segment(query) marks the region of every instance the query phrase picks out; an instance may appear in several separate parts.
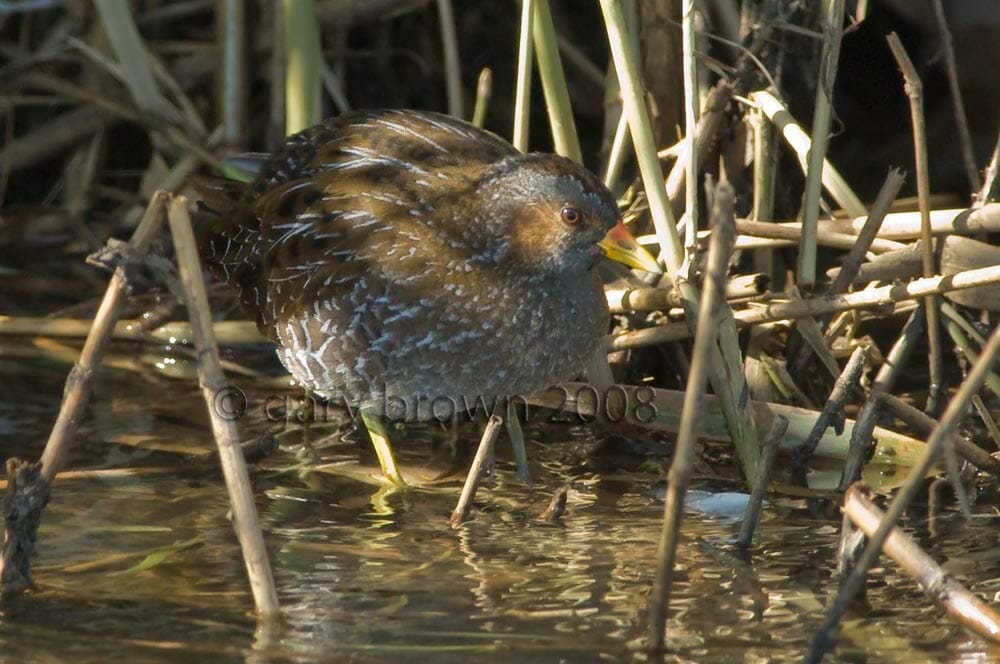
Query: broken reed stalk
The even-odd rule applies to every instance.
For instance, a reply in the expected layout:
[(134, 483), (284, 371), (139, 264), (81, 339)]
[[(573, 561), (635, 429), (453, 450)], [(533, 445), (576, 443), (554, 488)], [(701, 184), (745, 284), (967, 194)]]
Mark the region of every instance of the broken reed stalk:
[(489, 104), (492, 94), (492, 70), (488, 67), (484, 67), (481, 71), (477, 81), (476, 95), (471, 122), (474, 126), (482, 128), (484, 126)]
[[(705, 155), (716, 140), (719, 133), (726, 124), (727, 108), (735, 93), (734, 84), (724, 79), (716, 83), (707, 95), (704, 111), (698, 119), (694, 136), (695, 156)], [(678, 206), (682, 188), (686, 185), (689, 153), (684, 142), (666, 179), (665, 187), (668, 199), (675, 208)]]
[(323, 88), (332, 101), (338, 113), (348, 113), (351, 109), (351, 105), (345, 93), (343, 78), (327, 62), (324, 57), (320, 61), (320, 66), (321, 80)]
[(568, 88), (559, 52), (557, 35), (553, 21), (548, 0), (534, 0), (534, 10), (532, 20), (532, 31), (536, 58), (552, 131), (555, 152), (582, 164), (582, 154), (573, 116)]
[(67, 377), (60, 409), (39, 463), (40, 467), (23, 464), (9, 467), (9, 477), (21, 479), (8, 501), (21, 501), (31, 509), (18, 511), (13, 520), (8, 517), (6, 533), (0, 555), (0, 586), (4, 593), (18, 593), (30, 586), (30, 557), (41, 515), (51, 483), (63, 464), (66, 454), (75, 440), (79, 425), (91, 395), (93, 379), (100, 367), (128, 289), (126, 261), (141, 259), (148, 251), (162, 223), (165, 196), (158, 192), (153, 197), (145, 215), (129, 241), (120, 253), (122, 261), (115, 269), (89, 331), (79, 358)]
[[(170, 466), (110, 468), (96, 469), (68, 470), (57, 472), (52, 485), (79, 480), (91, 481), (96, 480), (122, 480), (138, 478), (182, 475), (186, 473), (197, 474), (203, 470), (184, 460), (180, 465)], [(9, 485), (9, 480), (0, 479), (0, 490), (7, 489)], [(8, 468), (8, 478), (12, 477)]]
[(990, 159), (984, 173), (984, 179), (982, 188), (975, 197), (975, 207), (981, 207), (1000, 197), (1000, 191), (997, 190), (997, 186), (1000, 181), (1000, 147), (1000, 136), (999, 134)]
[(697, 425), (702, 413), (702, 403), (708, 379), (712, 350), (716, 343), (717, 319), (718, 307), (722, 303), (728, 264), (735, 238), (735, 227), (733, 223), (734, 192), (728, 183), (722, 182), (716, 187), (712, 212), (713, 236), (709, 249), (696, 330), (701, 332), (695, 339), (676, 446), (667, 479), (667, 489), (662, 527), (658, 546), (657, 565), (649, 606), (648, 644), (653, 651), (662, 651), (664, 646), (673, 568), (678, 544), (685, 496), (692, 471), (698, 434)]
[(467, 519), (488, 458), (493, 449), (494, 444), (504, 421), (499, 415), (493, 414), (489, 419), (485, 428), (458, 501), (450, 519), (451, 527), (457, 527)]
[(451, 0), (437, 0), (445, 74), (448, 114), (457, 118), (464, 118), (464, 106), (457, 33), (455, 23), (454, 12)]
[[(74, 441), (79, 423), (89, 400), (93, 376), (100, 367), (128, 288), (125, 263), (115, 269), (89, 332), (79, 359), (67, 379), (62, 405), (42, 456), (42, 478), (49, 483), (61, 467), (66, 453)], [(141, 260), (148, 251), (160, 228), (168, 199), (165, 193), (157, 192), (153, 196), (145, 214), (122, 252), (123, 261)]]
[[(804, 345), (808, 345), (826, 369), (831, 379), (836, 380), (841, 372), (839, 364), (828, 346), (825, 335), (814, 317), (801, 317), (795, 320), (795, 330), (799, 335)], [(786, 295), (792, 303), (802, 300), (799, 290), (797, 286), (789, 286)]]
[(532, 29), (534, 6), (535, 0), (522, 0), (518, 53), (512, 143), (515, 148), (522, 152), (528, 152), (529, 138), (530, 102), (533, 65), (533, 44)]
[(972, 397), (981, 387), (986, 375), (1000, 350), (1000, 325), (991, 335), (979, 359), (971, 369), (966, 379), (952, 398), (937, 426), (929, 437), (925, 448), (917, 463), (911, 467), (907, 480), (895, 496), (879, 526), (869, 537), (869, 541), (850, 574), (844, 582), (829, 609), (822, 625), (812, 640), (806, 661), (818, 663), (824, 654), (835, 645), (834, 632), (850, 602), (864, 584), (867, 573), (876, 561), (889, 534), (921, 489), (924, 479), (941, 452), (946, 441), (952, 434), (965, 414)]
[(967, 334), (980, 346), (986, 343), (986, 337), (975, 327), (949, 302), (943, 302), (941, 309), (945, 317), (956, 323), (963, 332)]
[(815, 286), (817, 249), (816, 234), (821, 194), (821, 177), (824, 165), (831, 122), (833, 88), (836, 77), (843, 25), (845, 0), (825, 0), (825, 16), (824, 33), (815, 101), (810, 150), (808, 157), (807, 177), (802, 207), (802, 236), (799, 247), (797, 283), (804, 290), (810, 290)]
[(897, 169), (891, 168), (870, 210), (869, 215), (857, 237), (855, 245), (851, 247), (841, 266), (838, 276), (830, 286), (829, 292), (836, 294), (847, 292), (854, 279), (860, 266), (864, 260), (868, 249), (875, 240), (887, 213), (895, 200), (905, 180), (905, 176)]
[(698, 188), (699, 156), (697, 146), (697, 130), (700, 99), (698, 92), (697, 61), (695, 57), (695, 17), (696, 12), (694, 0), (682, 0), (682, 50), (684, 105), (684, 143), (686, 147), (687, 159), (685, 166), (685, 215), (686, 219), (685, 246), (691, 248), (695, 247), (698, 225)]
[(319, 30), (315, 10), (315, 0), (282, 0), (285, 47), (285, 133), (290, 135), (321, 122), (320, 69), (319, 62), (321, 58)]
[[(981, 637), (994, 642), (1000, 642), (1000, 615), (947, 573), (908, 535), (895, 527), (885, 539), (882, 550), (908, 574), (913, 577), (931, 599), (942, 606), (949, 616), (959, 624)], [(886, 519), (886, 515), (871, 502), (868, 488), (862, 485), (854, 485), (845, 494), (844, 513), (867, 537), (873, 537)]]
[(757, 468), (757, 473), (744, 515), (737, 541), (737, 546), (744, 548), (749, 547), (762, 509), (763, 498), (770, 480), (774, 462), (782, 440), (789, 426), (789, 420), (781, 415), (776, 415), (762, 445), (762, 456)]
[[(921, 299), (929, 295), (1000, 283), (1000, 265), (954, 273), (950, 275), (916, 279), (906, 283), (889, 285), (841, 295), (828, 295), (792, 302), (768, 304), (757, 308), (739, 311), (734, 314), (736, 323), (742, 327), (783, 320), (834, 313), (847, 310), (885, 306), (908, 300)], [(609, 339), (609, 350), (622, 350), (689, 338), (691, 333), (686, 322), (682, 321), (615, 335)]]
[(804, 486), (808, 462), (816, 448), (825, 430), (832, 425), (838, 430), (842, 429), (844, 416), (843, 408), (851, 392), (858, 381), (864, 368), (867, 350), (862, 346), (857, 346), (843, 370), (835, 381), (834, 386), (819, 416), (804, 443), (794, 451), (791, 473), (795, 482)]
[(951, 31), (948, 27), (942, 0), (931, 0), (934, 12), (941, 43), (941, 49), (945, 65), (947, 76), (964, 167), (971, 191), (976, 192), (982, 187), (972, 145), (972, 141), (962, 95), (960, 87)]
[(218, 347), (213, 332), (211, 315), (197, 248), (184, 197), (167, 195), (169, 200), (167, 214), (174, 245), (185, 302), (192, 327), (192, 335), (198, 354), (198, 367), (199, 379), (210, 417), (225, 481), (227, 486), (236, 534), (239, 541), (258, 615), (264, 622), (280, 618), (280, 609), (266, 549), (257, 516), (253, 493), (235, 421), (220, 414), (215, 406), (220, 395), (226, 395), (228, 390), (225, 375), (220, 365)]
[[(847, 292), (857, 274), (869, 248), (875, 240), (887, 212), (898, 195), (905, 178), (898, 169), (891, 168), (871, 208), (869, 216), (844, 260), (836, 277), (828, 290), (828, 294), (838, 294)], [(791, 364), (793, 374), (800, 375), (807, 370), (812, 354), (810, 346), (804, 343)], [(822, 330), (827, 326), (828, 319), (824, 317), (817, 321)]]
[[(923, 103), (923, 89), (921, 80), (897, 35), (893, 32), (886, 38), (903, 75), (905, 91), (909, 99), (913, 134), (918, 195), (921, 218), (922, 262), (924, 278), (936, 273), (930, 214), (930, 191), (927, 147)], [(936, 412), (944, 387), (941, 342), (940, 316), (937, 296), (931, 295), (925, 299), (925, 309), (929, 347), (929, 368), (930, 382), (926, 409), (932, 413)]]
[[(677, 230), (670, 202), (665, 194), (663, 175), (657, 152), (638, 66), (635, 45), (629, 35), (619, 0), (600, 0), (613, 62), (621, 90), (623, 107), (626, 114), (643, 184), (660, 250), (659, 260), (664, 262), (669, 277), (681, 295), (686, 312), (686, 324), (693, 327), (698, 316), (698, 294), (682, 272), (684, 251)], [(759, 456), (759, 444), (754, 421), (747, 410), (739, 407), (736, 395), (742, 394), (743, 374), (734, 326), (731, 320), (722, 322), (719, 347), (712, 350), (710, 377), (713, 390), (718, 396), (746, 479), (752, 481)]]
[(225, 147), (235, 151), (246, 149), (247, 145), (248, 82), (247, 75), (248, 58), (246, 28), (247, 24), (246, 5), (242, 0), (222, 0), (216, 3), (216, 37), (218, 50), (221, 54), (218, 64), (216, 86), (218, 93), (217, 107), (222, 121)]

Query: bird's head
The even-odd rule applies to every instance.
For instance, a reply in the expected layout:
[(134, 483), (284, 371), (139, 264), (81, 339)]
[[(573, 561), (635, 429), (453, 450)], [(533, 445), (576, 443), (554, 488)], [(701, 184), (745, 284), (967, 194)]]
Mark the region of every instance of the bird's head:
[(580, 274), (590, 270), (603, 255), (632, 267), (662, 273), (661, 269), (651, 255), (639, 245), (623, 224), (614, 196), (592, 173), (571, 160), (551, 154), (532, 153), (509, 158), (497, 163), (479, 183), (477, 192), (494, 212), (484, 232), (488, 235), (488, 251), (492, 250), (496, 260), (514, 263), (536, 274), (555, 273), (566, 275)]

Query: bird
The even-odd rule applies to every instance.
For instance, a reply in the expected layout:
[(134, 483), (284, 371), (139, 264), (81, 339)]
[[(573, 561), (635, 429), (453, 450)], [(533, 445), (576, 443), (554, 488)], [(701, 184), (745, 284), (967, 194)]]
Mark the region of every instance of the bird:
[[(604, 257), (647, 271), (663, 272), (655, 258), (640, 246), (624, 225), (615, 198), (596, 176), (574, 161), (550, 153), (522, 153), (501, 137), (454, 117), (428, 111), (384, 109), (348, 112), (287, 137), (283, 146), (271, 154), (246, 156), (241, 164), (257, 174), (248, 182), (208, 178), (195, 182), (203, 210), (213, 217), (202, 233), (203, 252), (210, 269), (235, 288), (263, 334), (275, 343), (282, 365), (311, 393), (361, 413), (384, 475), (394, 484), (406, 486), (394, 457), (385, 422), (439, 420), (497, 400), (538, 392), (577, 375), (602, 346), (610, 318), (596, 265)], [(528, 475), (522, 441), (514, 444), (520, 472)]]

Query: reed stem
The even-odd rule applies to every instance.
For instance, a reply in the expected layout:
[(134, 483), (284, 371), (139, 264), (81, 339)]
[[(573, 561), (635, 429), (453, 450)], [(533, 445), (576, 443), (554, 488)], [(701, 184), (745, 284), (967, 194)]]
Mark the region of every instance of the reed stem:
[(982, 186), (975, 157), (963, 98), (960, 86), (952, 36), (947, 21), (942, 0), (931, 0), (941, 42), (941, 49), (945, 65), (953, 107), (953, 111), (957, 128), (963, 163), (971, 192), (978, 192)]
[(557, 36), (548, 0), (534, 0), (532, 31), (536, 56), (551, 127), (552, 135), (556, 153), (571, 159), (578, 163), (582, 163), (582, 154), (573, 116), (569, 92), (559, 52)]
[(320, 40), (315, 11), (315, 0), (282, 0), (285, 47), (285, 119), (285, 132), (290, 135), (319, 123), (321, 119), (320, 72)]
[(695, 56), (695, 0), (682, 0), (682, 43), (684, 106), (684, 139), (687, 155), (686, 169), (685, 214), (687, 222), (685, 228), (685, 246), (689, 248), (695, 247), (698, 225), (698, 189), (699, 157), (697, 147), (698, 116), (700, 100), (698, 85), (697, 62)]
[[(907, 574), (914, 578), (927, 595), (942, 607), (953, 620), (982, 638), (995, 642), (1000, 642), (1000, 614), (955, 579), (929, 556), (908, 534), (897, 528), (892, 530), (886, 538), (882, 548)], [(867, 537), (873, 537), (886, 520), (886, 516), (869, 498), (870, 490), (862, 485), (855, 485), (846, 493), (844, 501), (844, 513)]]
[(249, 107), (248, 101), (247, 72), (246, 0), (216, 0), (216, 41), (221, 54), (217, 76), (217, 87), (219, 94), (218, 107), (218, 116), (224, 129), (224, 142), (226, 147), (234, 151), (239, 151), (246, 148), (247, 115)]
[[(886, 38), (903, 74), (906, 93), (909, 97), (913, 130), (918, 194), (921, 219), (921, 241), (923, 276), (928, 277), (936, 273), (930, 214), (930, 191), (928, 157), (923, 102), (923, 85), (897, 34), (892, 33)], [(941, 343), (941, 330), (938, 298), (931, 294), (925, 301), (925, 309), (929, 347), (929, 383), (927, 409), (930, 414), (935, 413), (944, 388)]]
[(492, 93), (493, 80), (492, 79), (492, 70), (486, 66), (481, 71), (477, 81), (477, 85), (475, 103), (471, 122), (474, 126), (482, 128), (484, 125)]
[(768, 486), (777, 452), (781, 446), (781, 442), (789, 426), (789, 420), (781, 415), (776, 415), (772, 421), (770, 430), (765, 437), (762, 447), (762, 454), (760, 462), (757, 467), (757, 473), (744, 515), (737, 541), (737, 545), (745, 548), (751, 544), (754, 532), (762, 510), (763, 498)]
[(461, 77), (461, 66), (452, 0), (437, 0), (445, 70), (445, 75), (448, 109), (449, 115), (458, 118), (464, 118), (464, 104)]
[(504, 421), (499, 415), (493, 414), (489, 419), (485, 428), (458, 501), (456, 506), (451, 516), (451, 527), (457, 527), (467, 519), (488, 458), (492, 450)]
[(844, 0), (825, 0), (825, 13), (824, 36), (816, 94), (802, 216), (802, 237), (800, 241), (797, 283), (804, 290), (812, 289), (816, 281), (816, 258), (817, 254), (816, 233), (821, 193), (821, 177), (824, 165), (831, 122), (833, 89), (837, 69), (844, 16)]
[(535, 0), (522, 0), (519, 40), (512, 143), (520, 152), (527, 152), (529, 143), (528, 139), (529, 133), (531, 87), (533, 66), (533, 17)]
[(728, 263), (735, 239), (735, 226), (733, 222), (734, 191), (727, 183), (721, 183), (716, 187), (713, 214), (713, 231), (696, 327), (701, 333), (696, 336), (691, 357), (691, 364), (681, 416), (681, 422), (673, 458), (667, 479), (667, 491), (662, 525), (658, 548), (656, 573), (649, 605), (648, 644), (653, 651), (660, 652), (664, 647), (673, 569), (679, 537), (685, 496), (692, 470), (704, 395), (708, 381), (713, 353), (716, 349), (716, 321), (718, 309), (723, 300)]
[(167, 213), (177, 258), (181, 285), (192, 328), (194, 344), (198, 352), (199, 380), (209, 413), (232, 509), (233, 525), (240, 544), (258, 615), (264, 622), (277, 620), (280, 616), (280, 609), (265, 545), (258, 520), (254, 498), (235, 421), (222, 416), (215, 408), (220, 394), (226, 394), (228, 390), (225, 374), (221, 368), (218, 347), (213, 333), (212, 319), (196, 244), (184, 197), (174, 195), (168, 204)]

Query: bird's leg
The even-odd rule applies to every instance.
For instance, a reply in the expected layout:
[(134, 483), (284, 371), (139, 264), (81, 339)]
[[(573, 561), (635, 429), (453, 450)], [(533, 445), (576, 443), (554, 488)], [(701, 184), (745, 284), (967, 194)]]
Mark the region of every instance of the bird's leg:
[(393, 453), (386, 428), (380, 417), (372, 413), (362, 410), (361, 414), (363, 422), (368, 433), (382, 470), (384, 476), (397, 486), (406, 486), (406, 483), (398, 469)]
[(507, 431), (512, 443), (517, 472), (517, 476), (530, 488), (534, 485), (533, 484), (528, 464), (523, 432), (516, 409), (515, 404), (513, 400), (508, 400), (507, 405), (507, 416), (505, 419)]

